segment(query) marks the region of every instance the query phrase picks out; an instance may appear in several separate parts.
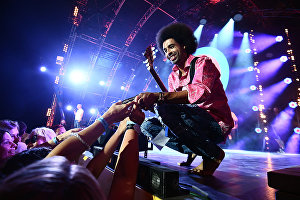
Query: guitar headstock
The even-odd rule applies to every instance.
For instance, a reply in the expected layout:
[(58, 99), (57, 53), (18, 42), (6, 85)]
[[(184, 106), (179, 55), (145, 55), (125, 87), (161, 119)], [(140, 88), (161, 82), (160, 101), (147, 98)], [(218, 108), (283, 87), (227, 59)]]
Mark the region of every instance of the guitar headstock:
[(149, 70), (153, 69), (153, 65), (154, 59), (156, 56), (157, 49), (151, 45), (149, 45), (146, 49), (144, 53), (142, 54), (145, 56), (146, 60), (143, 62), (146, 63), (147, 67), (148, 71)]

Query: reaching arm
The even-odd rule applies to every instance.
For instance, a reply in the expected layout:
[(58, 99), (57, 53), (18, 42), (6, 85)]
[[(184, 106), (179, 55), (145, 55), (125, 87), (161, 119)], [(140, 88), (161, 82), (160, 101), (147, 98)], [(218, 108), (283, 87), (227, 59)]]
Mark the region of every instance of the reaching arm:
[[(114, 175), (108, 199), (111, 200), (117, 200), (121, 199), (125, 200), (129, 200), (133, 199), (134, 195), (136, 181), (138, 169), (139, 154), (138, 147), (138, 133), (133, 129), (127, 129), (122, 143), (119, 152), (118, 158)], [(134, 110), (131, 114), (130, 119), (138, 124), (140, 124), (144, 121), (145, 115), (138, 107), (134, 106)]]
[[(68, 159), (72, 161), (77, 159), (79, 155), (87, 149), (86, 144), (90, 146), (94, 143), (97, 139), (104, 131), (104, 126), (100, 121), (96, 120), (93, 124), (78, 133), (78, 135), (82, 140), (74, 136), (70, 137), (60, 144), (53, 149), (46, 158), (59, 155), (64, 156)], [(102, 116), (107, 123), (109, 124), (123, 120), (126, 117), (131, 113), (132, 107), (136, 102), (135, 101), (125, 104), (118, 102), (112, 105)]]
[(112, 136), (101, 151), (91, 160), (87, 166), (87, 167), (96, 178), (98, 178), (101, 173), (109, 161), (111, 157), (119, 143), (119, 142), (123, 135), (125, 131), (126, 127), (127, 118), (121, 122), (117, 130)]

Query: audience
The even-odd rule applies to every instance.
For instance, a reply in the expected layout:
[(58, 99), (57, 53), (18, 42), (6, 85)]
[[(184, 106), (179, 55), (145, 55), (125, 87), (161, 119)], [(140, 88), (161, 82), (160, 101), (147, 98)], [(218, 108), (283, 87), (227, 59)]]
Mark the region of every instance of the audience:
[(65, 133), (66, 131), (65, 127), (61, 124), (57, 125), (54, 125), (52, 128), (56, 134), (57, 135), (59, 135)]
[[(10, 175), (4, 179), (0, 187), (0, 196), (4, 199), (96, 199), (133, 199), (134, 195), (138, 166), (138, 125), (144, 121), (145, 115), (137, 105), (137, 97), (135, 101), (125, 104), (119, 102), (114, 104), (99, 118), (90, 126), (78, 132), (72, 131), (66, 132), (54, 138), (68, 134), (60, 144), (56, 139), (44, 140), (44, 142), (49, 144), (55, 140), (58, 144), (43, 160), (38, 161), (23, 168)], [(103, 149), (98, 155), (94, 157), (87, 167), (90, 171), (80, 166), (69, 163), (75, 160), (86, 150), (92, 145), (108, 126), (119, 121), (122, 121), (116, 133), (112, 136)], [(112, 154), (124, 133), (124, 137), (120, 149), (110, 192), (107, 198), (104, 196), (96, 179), (107, 164)], [(23, 157), (20, 155), (15, 161), (25, 159), (25, 151)], [(45, 132), (37, 133), (37, 136), (43, 135), (46, 139)], [(31, 162), (36, 161), (34, 157), (33, 160), (23, 164), (26, 165)], [(10, 161), (6, 168), (8, 168), (14, 161)], [(37, 156), (36, 160), (40, 159), (46, 154), (41, 157)], [(19, 167), (22, 167), (22, 162)]]

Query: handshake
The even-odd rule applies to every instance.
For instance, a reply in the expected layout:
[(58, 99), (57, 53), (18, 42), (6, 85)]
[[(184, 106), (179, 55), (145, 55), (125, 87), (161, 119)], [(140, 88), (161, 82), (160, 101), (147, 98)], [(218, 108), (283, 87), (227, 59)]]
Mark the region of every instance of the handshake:
[(145, 93), (140, 93), (140, 94), (130, 98), (126, 99), (122, 101), (122, 104), (126, 104), (135, 100), (136, 97), (137, 101), (137, 102), (140, 108), (147, 111), (148, 110), (152, 111), (153, 113), (154, 104), (158, 102), (160, 93), (153, 93), (147, 92)]

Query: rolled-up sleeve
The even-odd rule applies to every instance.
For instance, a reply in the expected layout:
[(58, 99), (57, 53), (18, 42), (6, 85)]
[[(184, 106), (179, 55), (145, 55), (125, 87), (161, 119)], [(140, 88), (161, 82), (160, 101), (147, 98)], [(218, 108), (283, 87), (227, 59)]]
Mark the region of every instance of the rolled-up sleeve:
[(190, 103), (201, 103), (207, 100), (207, 99), (210, 95), (214, 84), (216, 80), (220, 77), (220, 73), (216, 67), (212, 62), (210, 58), (206, 57), (202, 58), (204, 59), (198, 59), (195, 65), (195, 74), (192, 83), (185, 86), (188, 92), (188, 99)]

